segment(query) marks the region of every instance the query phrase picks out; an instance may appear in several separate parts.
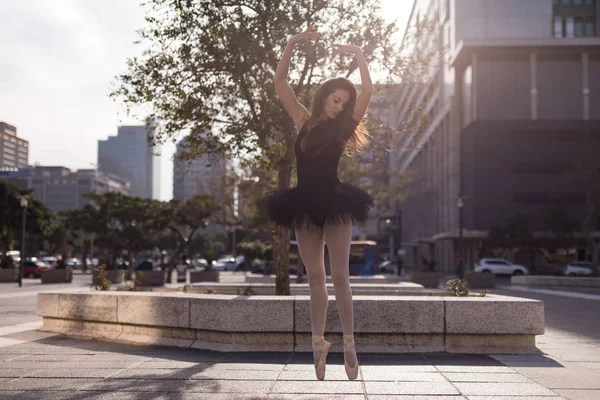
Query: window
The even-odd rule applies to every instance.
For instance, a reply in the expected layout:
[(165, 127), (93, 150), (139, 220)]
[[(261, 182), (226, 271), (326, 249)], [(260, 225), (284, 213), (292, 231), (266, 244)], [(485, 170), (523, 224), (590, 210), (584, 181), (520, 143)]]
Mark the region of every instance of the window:
[(580, 37), (596, 36), (596, 0), (563, 0), (553, 2), (553, 27), (552, 29), (554, 38), (565, 37), (569, 38)]

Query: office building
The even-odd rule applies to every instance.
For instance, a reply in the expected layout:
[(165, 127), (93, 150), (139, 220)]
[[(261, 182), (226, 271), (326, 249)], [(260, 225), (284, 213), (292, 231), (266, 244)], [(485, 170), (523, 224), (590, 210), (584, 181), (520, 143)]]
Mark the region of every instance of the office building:
[(119, 126), (117, 136), (111, 136), (106, 140), (98, 140), (98, 169), (104, 172), (122, 177), (131, 182), (131, 195), (143, 198), (160, 199), (160, 156), (153, 154), (158, 150), (147, 144), (148, 129), (144, 126)]
[(87, 193), (92, 192), (100, 193), (115, 192), (130, 195), (130, 185), (128, 181), (115, 175), (92, 169), (77, 170), (73, 172), (67, 168), (58, 166), (38, 166), (18, 169), (0, 171), (0, 180), (6, 180), (24, 189), (33, 189), (33, 196), (53, 212), (80, 208), (87, 204), (91, 201), (83, 196)]
[[(490, 230), (520, 215), (526, 216), (533, 239), (528, 244), (542, 246), (545, 239), (553, 237), (547, 222), (549, 211), (558, 207), (571, 217), (581, 220), (586, 210), (589, 193), (578, 165), (592, 154), (600, 154), (600, 1), (594, 0), (415, 0), (410, 20), (411, 25), (423, 21), (433, 22), (433, 29), (420, 30), (416, 43), (409, 43), (412, 37), (408, 30), (404, 42), (408, 55), (425, 54), (433, 49), (439, 56), (437, 63), (423, 69), (426, 75), (406, 84), (406, 90), (399, 99), (398, 125), (410, 126), (411, 118), (423, 118), (416, 128), (399, 136), (393, 152), (393, 162), (398, 171), (414, 171), (419, 177), (401, 208), (403, 246), (406, 264), (422, 264), (424, 260), (435, 263), (438, 270), (453, 271), (460, 259), (470, 268), (486, 250)], [(576, 246), (586, 246), (581, 240)]]
[(17, 128), (4, 122), (0, 122), (0, 168), (5, 168), (9, 169), (14, 168), (23, 168), (28, 165), (29, 147), (28, 141), (18, 137), (17, 134)]

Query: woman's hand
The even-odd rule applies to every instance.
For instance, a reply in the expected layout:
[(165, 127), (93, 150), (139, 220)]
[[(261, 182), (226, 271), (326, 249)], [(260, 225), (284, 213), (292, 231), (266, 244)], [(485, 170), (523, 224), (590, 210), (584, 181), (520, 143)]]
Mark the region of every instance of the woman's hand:
[(359, 46), (349, 45), (336, 44), (332, 44), (331, 47), (333, 48), (333, 52), (332, 57), (334, 57), (339, 54), (346, 53), (350, 53), (356, 55), (361, 54), (362, 50)]
[(292, 45), (301, 44), (307, 44), (312, 45), (314, 40), (320, 37), (322, 35), (316, 30), (315, 26), (310, 25), (307, 30), (301, 33), (294, 36), (290, 39), (288, 43)]

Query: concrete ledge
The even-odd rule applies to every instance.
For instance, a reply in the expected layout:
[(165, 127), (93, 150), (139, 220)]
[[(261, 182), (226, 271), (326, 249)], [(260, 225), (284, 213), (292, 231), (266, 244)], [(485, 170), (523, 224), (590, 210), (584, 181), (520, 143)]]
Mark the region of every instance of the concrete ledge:
[[(38, 293), (38, 315), (45, 317), (42, 330), (62, 334), (117, 341), (230, 351), (310, 351), (310, 296), (260, 296), (200, 295), (184, 293), (121, 292), (108, 291), (87, 293)], [(485, 297), (417, 296), (358, 296), (354, 298), (355, 334), (359, 351), (379, 353), (394, 352), (450, 352), (500, 354), (522, 354), (535, 353), (535, 335), (544, 333), (544, 307), (540, 301), (503, 296), (489, 295)], [(326, 334), (341, 351), (342, 336), (335, 298), (330, 297), (327, 317)]]
[[(351, 284), (366, 283), (375, 284), (396, 283), (407, 280), (403, 278), (395, 275), (391, 275), (377, 274), (379, 275), (363, 276), (350, 276), (349, 280)], [(276, 275), (265, 275), (257, 274), (255, 275), (248, 275), (244, 278), (246, 283), (266, 283), (275, 284), (276, 279)], [(290, 275), (290, 283), (296, 283), (296, 275)], [(331, 276), (326, 276), (326, 283), (333, 283)], [(306, 283), (307, 278), (305, 274), (304, 279)]]
[(525, 275), (521, 276), (511, 276), (511, 285), (523, 285), (537, 287), (570, 287), (593, 288), (600, 288), (600, 278), (584, 277), (546, 276)]
[[(379, 284), (367, 283), (358, 283), (351, 286), (352, 292), (354, 296), (363, 295), (420, 295), (424, 290), (423, 286), (415, 283), (407, 282), (402, 282), (398, 283), (383, 283)], [(186, 293), (206, 293), (207, 290), (212, 290), (219, 294), (235, 294), (242, 293), (244, 289), (250, 288), (258, 295), (275, 295), (275, 284), (265, 283), (236, 284), (224, 283), (207, 283), (195, 283), (191, 286), (186, 288)], [(290, 283), (290, 289), (291, 295), (310, 295), (310, 288), (308, 283), (300, 283), (302, 284)], [(335, 289), (333, 283), (326, 283), (329, 296), (335, 294)], [(439, 291), (433, 291), (434, 295), (439, 295)]]
[(66, 269), (46, 269), (41, 271), (41, 284), (64, 283), (72, 283), (73, 274), (72, 270)]

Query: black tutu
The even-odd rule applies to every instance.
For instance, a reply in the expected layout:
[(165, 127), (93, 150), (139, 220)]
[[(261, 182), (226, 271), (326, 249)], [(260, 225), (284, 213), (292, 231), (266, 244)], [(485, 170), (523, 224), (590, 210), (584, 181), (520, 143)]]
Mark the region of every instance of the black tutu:
[(363, 190), (347, 183), (342, 183), (325, 187), (301, 186), (276, 192), (267, 197), (267, 207), (269, 218), (278, 225), (292, 229), (299, 229), (315, 227), (322, 228), (328, 224), (351, 222), (362, 222), (366, 220), (370, 209), (374, 205), (373, 197)]

